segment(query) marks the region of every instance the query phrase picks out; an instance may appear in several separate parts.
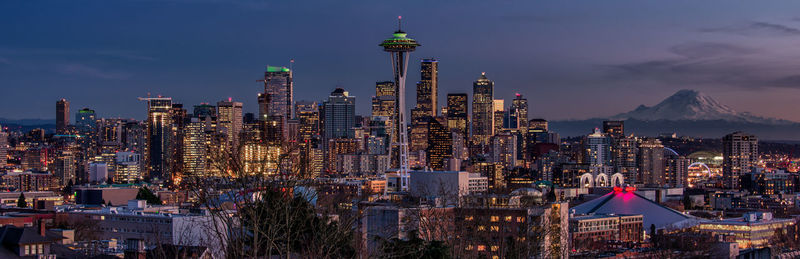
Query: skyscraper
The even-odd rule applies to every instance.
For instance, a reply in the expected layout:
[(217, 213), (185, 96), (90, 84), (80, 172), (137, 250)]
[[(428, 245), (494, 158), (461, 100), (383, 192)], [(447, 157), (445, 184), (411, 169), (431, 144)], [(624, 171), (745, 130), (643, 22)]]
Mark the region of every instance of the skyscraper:
[(587, 152), (588, 152), (587, 156), (588, 160), (590, 166), (596, 167), (609, 166), (611, 165), (611, 155), (610, 150), (611, 140), (608, 136), (603, 133), (598, 130), (600, 129), (595, 129), (595, 132), (591, 134), (586, 137)]
[(428, 134), (426, 154), (426, 161), (428, 165), (432, 170), (439, 171), (447, 170), (447, 163), (453, 154), (453, 141), (451, 132), (447, 127), (444, 120), (431, 119), (428, 123)]
[(95, 129), (96, 125), (96, 114), (94, 110), (87, 108), (83, 108), (76, 113), (76, 119), (75, 124), (80, 130), (85, 131), (90, 131)]
[(341, 88), (336, 88), (330, 95), (327, 101), (324, 102), (322, 107), (324, 111), (324, 128), (325, 140), (337, 138), (354, 138), (355, 136), (354, 128), (355, 124), (355, 96), (350, 96), (348, 92)]
[(171, 129), (172, 120), (171, 119), (172, 99), (163, 97), (157, 97), (153, 98), (138, 98), (147, 102), (147, 109), (148, 113), (146, 139), (147, 143), (145, 153), (145, 157), (150, 177), (156, 179), (165, 180), (170, 179), (169, 164), (170, 155), (168, 151), (170, 150), (169, 136), (172, 134)]
[(263, 119), (263, 115), (267, 115), (266, 118), (279, 123), (279, 131), (284, 140), (288, 138), (288, 129), (286, 121), (292, 118), (293, 90), (293, 81), (292, 72), (289, 68), (281, 67), (268, 66), (264, 75), (264, 92), (266, 100), (265, 114), (261, 114)]
[(648, 185), (662, 186), (666, 183), (664, 167), (664, 147), (660, 140), (653, 138), (647, 138), (642, 140), (638, 147), (639, 153), (638, 157), (639, 165), (640, 183)]
[(206, 130), (206, 126), (198, 117), (193, 117), (185, 124), (183, 132), (183, 139), (182, 166), (184, 175), (190, 177), (198, 177), (205, 176), (207, 164), (208, 141), (209, 137)]
[(452, 93), (447, 95), (447, 125), (451, 130), (459, 132), (463, 136), (467, 135), (469, 131), (467, 127), (468, 121), (468, 95), (465, 93)]
[(409, 56), (419, 45), (416, 40), (407, 37), (407, 33), (398, 28), (393, 34), (391, 38), (384, 40), (380, 45), (385, 51), (390, 53), (394, 74), (397, 100), (395, 126), (397, 129), (397, 153), (392, 155), (392, 164), (398, 166), (401, 181), (399, 190), (407, 190), (408, 186), (409, 171), (408, 154), (408, 136), (406, 126), (405, 109), (405, 83)]
[(502, 131), (503, 127), (503, 121), (505, 114), (504, 100), (502, 99), (497, 99), (493, 100), (493, 109), (494, 117), (493, 126), (494, 128), (493, 135), (498, 133)]
[(70, 124), (69, 117), (70, 104), (66, 99), (62, 99), (56, 102), (56, 132), (59, 134), (64, 134), (68, 125)]
[(758, 148), (758, 138), (754, 135), (741, 132), (734, 132), (723, 137), (723, 176), (727, 188), (738, 189), (740, 185), (740, 178), (743, 174), (751, 172), (757, 164), (759, 159)]
[(504, 121), (506, 123), (505, 128), (514, 129), (518, 129), (525, 133), (528, 126), (528, 101), (521, 94), (517, 93), (514, 98)]
[(376, 82), (376, 95), (372, 99), (372, 116), (384, 116), (390, 118), (385, 125), (388, 128), (387, 133), (390, 138), (385, 141), (397, 142), (397, 133), (395, 123), (397, 104), (395, 83), (391, 81)]
[(603, 121), (603, 132), (607, 134), (610, 137), (616, 139), (622, 138), (624, 135), (624, 121)]
[(4, 167), (7, 165), (8, 157), (8, 133), (7, 133), (3, 131), (2, 126), (0, 126), (0, 167)]
[(483, 72), (479, 79), (473, 83), (472, 121), (472, 132), (471, 134), (473, 143), (480, 145), (486, 145), (489, 139), (494, 133), (494, 113), (493, 104), (494, 100), (493, 91), (494, 83), (487, 78)]
[(638, 178), (637, 159), (638, 150), (636, 140), (634, 137), (623, 137), (616, 140), (614, 146), (614, 152), (612, 152), (614, 159), (615, 172), (623, 175), (625, 182), (634, 183), (640, 182)]
[(227, 101), (221, 101), (217, 103), (217, 113), (219, 128), (225, 133), (226, 143), (230, 151), (238, 150), (240, 134), (243, 128), (242, 103), (240, 102), (234, 102), (230, 99)]
[(319, 123), (319, 106), (317, 102), (309, 101), (298, 101), (295, 105), (295, 115), (299, 122), (298, 131), (298, 135), (297, 139), (301, 142), (310, 142), (314, 136), (319, 135), (320, 126)]
[(432, 59), (423, 59), (420, 65), (421, 75), (421, 79), (417, 84), (417, 103), (416, 107), (421, 110), (423, 115), (433, 117), (437, 116), (438, 101), (437, 103), (438, 95), (438, 60), (430, 58)]

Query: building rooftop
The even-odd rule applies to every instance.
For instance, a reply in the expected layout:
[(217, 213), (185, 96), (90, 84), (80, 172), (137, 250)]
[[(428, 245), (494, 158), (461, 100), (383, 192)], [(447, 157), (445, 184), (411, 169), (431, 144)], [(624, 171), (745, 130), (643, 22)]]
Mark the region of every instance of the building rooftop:
[(697, 224), (697, 219), (693, 217), (663, 206), (636, 193), (634, 188), (626, 190), (618, 187), (612, 191), (600, 197), (574, 207), (572, 209), (575, 214), (641, 214), (643, 217), (643, 222), (645, 229), (649, 232), (651, 225), (655, 225), (656, 229), (673, 228), (675, 227), (680, 228), (691, 226)]

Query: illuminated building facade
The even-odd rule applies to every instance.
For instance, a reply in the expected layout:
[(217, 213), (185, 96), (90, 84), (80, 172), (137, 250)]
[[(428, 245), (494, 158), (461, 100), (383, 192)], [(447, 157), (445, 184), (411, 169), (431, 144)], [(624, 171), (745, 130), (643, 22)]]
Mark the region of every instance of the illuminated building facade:
[(240, 135), (243, 128), (242, 103), (240, 102), (234, 102), (230, 99), (227, 101), (221, 101), (217, 103), (217, 109), (218, 127), (225, 135), (225, 142), (230, 151), (233, 152), (238, 148)]
[(116, 155), (116, 170), (114, 176), (114, 181), (117, 183), (132, 183), (138, 180), (142, 180), (141, 168), (140, 164), (141, 160), (141, 155), (136, 153), (130, 152), (117, 152)]
[(740, 249), (757, 248), (761, 248), (769, 246), (770, 241), (777, 232), (786, 233), (788, 227), (794, 225), (795, 221), (792, 219), (773, 218), (772, 213), (768, 212), (750, 212), (745, 214), (740, 218), (735, 218), (719, 220), (707, 220), (702, 222), (696, 227), (697, 231), (712, 233), (718, 235), (724, 235), (733, 236)]
[(613, 139), (617, 139), (621, 138), (625, 135), (624, 132), (624, 121), (603, 121), (603, 132)]
[(726, 188), (737, 189), (740, 185), (740, 177), (745, 173), (751, 172), (757, 164), (759, 158), (758, 149), (758, 138), (754, 135), (749, 134), (742, 132), (735, 132), (723, 137), (723, 176)]
[(468, 122), (468, 95), (465, 93), (452, 93), (447, 95), (447, 113), (446, 115), (448, 128), (454, 131), (458, 131), (463, 136), (469, 135), (469, 129), (467, 128)]
[(267, 66), (264, 76), (264, 93), (266, 101), (265, 113), (261, 114), (262, 118), (266, 118), (269, 120), (275, 121), (280, 125), (279, 132), (283, 139), (288, 139), (288, 129), (286, 125), (286, 121), (292, 118), (293, 90), (293, 79), (292, 72), (289, 68), (281, 67)]
[(423, 116), (429, 116), (433, 117), (437, 116), (438, 102), (438, 61), (435, 59), (423, 59), (420, 64), (421, 78), (417, 85), (417, 103), (416, 108), (420, 109)]
[(452, 135), (449, 129), (447, 128), (444, 120), (440, 120), (432, 119), (428, 124), (429, 129), (428, 134), (426, 154), (427, 155), (426, 160), (428, 166), (431, 170), (438, 171), (443, 171), (448, 170), (447, 165), (447, 161), (452, 157), (453, 145)]
[(357, 143), (355, 139), (349, 138), (335, 138), (328, 140), (327, 151), (326, 169), (330, 172), (336, 172), (337, 168), (337, 164), (342, 163), (338, 160), (342, 160), (340, 155), (356, 153), (357, 149)]
[(169, 162), (170, 158), (169, 153), (170, 147), (169, 138), (172, 133), (171, 126), (172, 122), (171, 118), (172, 98), (157, 97), (159, 98), (141, 98), (139, 99), (147, 101), (147, 106), (148, 114), (146, 136), (145, 161), (148, 166), (149, 176), (152, 178), (156, 178), (161, 180), (170, 179)]
[(471, 136), (472, 142), (478, 145), (486, 145), (489, 139), (494, 133), (494, 111), (493, 107), (494, 97), (493, 93), (494, 83), (487, 78), (483, 72), (477, 81), (473, 83), (472, 121), (472, 129)]
[(644, 138), (639, 144), (638, 148), (639, 152), (638, 156), (639, 164), (639, 176), (640, 183), (648, 185), (661, 186), (665, 184), (666, 180), (664, 166), (664, 147), (660, 140), (653, 138)]
[(517, 93), (512, 101), (511, 105), (505, 116), (503, 123), (504, 123), (504, 128), (511, 129), (518, 129), (522, 132), (525, 132), (528, 126), (528, 108), (529, 108), (527, 99), (522, 96), (521, 94)]
[(503, 122), (505, 114), (504, 100), (502, 99), (497, 99), (493, 100), (493, 135), (503, 131)]
[(324, 116), (323, 114), (325, 140), (328, 140), (336, 138), (355, 138), (355, 133), (353, 129), (355, 126), (355, 96), (351, 96), (348, 92), (341, 88), (336, 88), (322, 105)]
[(595, 215), (588, 215), (574, 216), (569, 219), (569, 228), (571, 247), (575, 252), (592, 251), (605, 249), (607, 245), (613, 242), (639, 242), (643, 241), (643, 215), (637, 215), (593, 214)]

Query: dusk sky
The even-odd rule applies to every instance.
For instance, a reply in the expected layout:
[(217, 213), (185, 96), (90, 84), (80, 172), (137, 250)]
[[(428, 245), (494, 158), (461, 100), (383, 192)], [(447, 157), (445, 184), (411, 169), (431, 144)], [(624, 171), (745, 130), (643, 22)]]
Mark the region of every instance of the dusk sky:
[(652, 105), (681, 89), (698, 89), (739, 111), (748, 111), (758, 115), (800, 121), (796, 106), (800, 88), (800, 1), (449, 1), (259, 1), (255, 0), (83, 1), (0, 1), (0, 118), (55, 118), (55, 101), (67, 97), (74, 112), (83, 107), (95, 109), (100, 117), (145, 118), (145, 103), (135, 97), (163, 94), (189, 107), (202, 102), (214, 103), (229, 97), (245, 103), (245, 112), (256, 112), (256, 95), (264, 86), (255, 81), (263, 76), (265, 65), (286, 65), (295, 58), (295, 100), (323, 100), (338, 85), (357, 97), (357, 113), (368, 114), (375, 82), (393, 78), (389, 56), (377, 45), (397, 28), (396, 16), (403, 15), (403, 29), (422, 44), (412, 55), (407, 90), (409, 107), (415, 103), (415, 83), (419, 78), (419, 58), (435, 57), (440, 60), (440, 102), (449, 93), (472, 93), (472, 83), (483, 71), (495, 84), (495, 97), (510, 100), (517, 91), (529, 99), (531, 116), (553, 120), (598, 117), (629, 111), (641, 104)]

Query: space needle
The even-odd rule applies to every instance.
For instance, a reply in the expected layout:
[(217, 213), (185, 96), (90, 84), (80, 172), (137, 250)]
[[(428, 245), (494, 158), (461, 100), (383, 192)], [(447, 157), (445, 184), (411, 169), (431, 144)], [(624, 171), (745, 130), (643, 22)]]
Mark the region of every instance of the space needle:
[(405, 114), (405, 83), (410, 52), (414, 51), (417, 46), (421, 46), (415, 40), (407, 37), (407, 33), (401, 30), (401, 21), (402, 17), (398, 15), (398, 30), (393, 33), (392, 37), (383, 41), (379, 46), (383, 47), (385, 51), (390, 53), (394, 73), (396, 101), (395, 110), (396, 118), (393, 118), (398, 140), (392, 144), (392, 149), (397, 149), (397, 155), (392, 154), (392, 160), (397, 159), (398, 173), (400, 179), (399, 188), (400, 191), (407, 191), (409, 182), (408, 138)]

